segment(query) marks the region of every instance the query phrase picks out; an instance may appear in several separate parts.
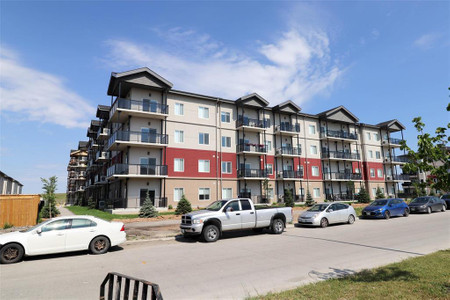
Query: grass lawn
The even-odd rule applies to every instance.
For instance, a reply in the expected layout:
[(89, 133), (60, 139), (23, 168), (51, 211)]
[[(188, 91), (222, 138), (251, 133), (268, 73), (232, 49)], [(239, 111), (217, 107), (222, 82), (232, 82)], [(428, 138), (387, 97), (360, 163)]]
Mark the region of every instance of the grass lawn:
[(89, 215), (104, 219), (109, 221), (113, 219), (127, 219), (138, 218), (138, 214), (131, 214), (125, 215), (117, 214), (113, 214), (99, 210), (95, 209), (89, 209), (88, 207), (76, 206), (68, 206), (67, 209), (68, 209), (73, 213), (77, 215)]
[(386, 266), (370, 270), (366, 270), (343, 278), (329, 280), (303, 286), (293, 290), (270, 294), (250, 299), (323, 299), (450, 299), (450, 250), (444, 250), (429, 255), (407, 259), (398, 263), (390, 264)]

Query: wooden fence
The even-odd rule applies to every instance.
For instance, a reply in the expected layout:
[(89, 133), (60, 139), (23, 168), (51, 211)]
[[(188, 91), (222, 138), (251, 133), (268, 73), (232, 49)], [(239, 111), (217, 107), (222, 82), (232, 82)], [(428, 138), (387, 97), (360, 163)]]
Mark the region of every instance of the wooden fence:
[(40, 195), (0, 195), (0, 228), (3, 228), (6, 223), (10, 224), (16, 227), (23, 226), (31, 226), (36, 224), (38, 215), (38, 209), (40, 201)]

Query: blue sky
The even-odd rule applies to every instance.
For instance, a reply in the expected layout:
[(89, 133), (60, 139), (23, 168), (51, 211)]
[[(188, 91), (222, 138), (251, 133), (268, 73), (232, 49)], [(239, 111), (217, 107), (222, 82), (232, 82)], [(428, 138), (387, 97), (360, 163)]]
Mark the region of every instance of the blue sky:
[(111, 99), (105, 95), (111, 71), (118, 72), (142, 66), (149, 67), (173, 83), (177, 89), (234, 99), (251, 92), (257, 92), (274, 105), (288, 99), (295, 101), (307, 113), (317, 113), (343, 104), (365, 123), (374, 124), (397, 117), (406, 127), (405, 138), (413, 145), (417, 134), (412, 126), (411, 119), (421, 115), (429, 131), (450, 121), (445, 108), (449, 100), (450, 2), (362, 1), (287, 2), (253, 1), (210, 2), (80, 1), (1, 1), (0, 95), (0, 170), (22, 182), (26, 193), (41, 193), (40, 177), (59, 176), (59, 192), (65, 192), (69, 151), (77, 146), (78, 140), (86, 140), (86, 128), (98, 104), (108, 104)]

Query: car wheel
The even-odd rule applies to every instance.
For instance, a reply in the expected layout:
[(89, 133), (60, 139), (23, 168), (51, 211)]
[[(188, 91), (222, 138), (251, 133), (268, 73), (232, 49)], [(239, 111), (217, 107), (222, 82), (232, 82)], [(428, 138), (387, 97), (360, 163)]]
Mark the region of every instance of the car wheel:
[(446, 208), (445, 205), (443, 205), (441, 211), (444, 212), (445, 212)]
[(350, 215), (348, 219), (348, 224), (353, 224), (355, 221), (355, 217), (352, 215)]
[(427, 213), (430, 214), (431, 214), (432, 210), (431, 207), (427, 207)]
[(272, 233), (277, 234), (281, 234), (284, 230), (284, 222), (280, 219), (274, 219), (272, 223)]
[(213, 242), (217, 241), (220, 235), (220, 232), (217, 226), (213, 225), (209, 225), (205, 227), (203, 231), (203, 238), (205, 242)]
[(328, 220), (326, 218), (322, 218), (320, 222), (320, 227), (324, 228), (328, 226)]
[(410, 212), (408, 208), (405, 208), (403, 216), (406, 217), (408, 217)]
[(390, 213), (387, 209), (384, 214), (384, 217), (387, 221), (390, 217)]
[(12, 244), (5, 245), (0, 251), (0, 262), (4, 264), (8, 264), (15, 263), (21, 260), (24, 254), (24, 250), (22, 246), (16, 243), (10, 243)]
[(89, 248), (92, 254), (103, 254), (107, 252), (110, 246), (110, 242), (108, 238), (104, 236), (98, 236), (91, 241)]

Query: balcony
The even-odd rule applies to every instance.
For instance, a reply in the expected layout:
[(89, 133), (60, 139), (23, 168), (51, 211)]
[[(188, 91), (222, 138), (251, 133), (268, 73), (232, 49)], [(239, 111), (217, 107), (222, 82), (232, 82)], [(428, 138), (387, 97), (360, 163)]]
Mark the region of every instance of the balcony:
[(331, 181), (343, 181), (358, 180), (362, 180), (362, 174), (360, 173), (352, 173), (338, 172), (334, 172), (328, 173), (330, 172), (324, 172), (323, 176), (324, 178), (324, 180)]
[(411, 181), (411, 176), (406, 174), (397, 174), (393, 175), (386, 175), (386, 181)]
[(281, 124), (276, 126), (275, 129), (275, 133), (281, 133), (287, 135), (298, 135), (296, 134), (300, 133), (300, 124), (291, 124), (283, 123)]
[(262, 180), (266, 178), (267, 176), (267, 171), (262, 169), (238, 169), (238, 178), (242, 179), (251, 180)]
[(404, 140), (401, 139), (393, 138), (388, 138), (387, 140), (383, 140), (382, 144), (385, 146), (398, 147), (400, 147), (400, 143)]
[(303, 178), (303, 171), (285, 170), (281, 171), (280, 170), (277, 174), (277, 179), (286, 180), (295, 180)]
[(110, 129), (108, 128), (100, 128), (98, 132), (97, 133), (97, 140), (107, 140), (109, 138), (110, 134)]
[(329, 201), (343, 201), (354, 200), (354, 195), (353, 195), (350, 193), (336, 193), (330, 194), (332, 193), (327, 194), (327, 192), (325, 195), (325, 199)]
[(276, 149), (275, 154), (277, 156), (299, 156), (302, 154), (302, 150), (301, 147), (281, 147)]
[(243, 129), (249, 131), (263, 131), (270, 127), (270, 119), (261, 120), (249, 118), (244, 116), (238, 116), (237, 123), (236, 125), (238, 130)]
[(253, 144), (248, 143), (244, 144), (238, 144), (236, 147), (236, 152), (239, 154), (254, 154), (258, 155), (267, 153), (267, 150), (265, 146), (261, 144)]
[(127, 99), (117, 98), (111, 108), (110, 113), (110, 121), (121, 123), (128, 119), (128, 116), (144, 117), (147, 118), (163, 119), (168, 116), (169, 108), (168, 110), (168, 105), (165, 105), (152, 101), (146, 99), (142, 100), (133, 100)]
[(323, 139), (327, 138), (328, 139), (342, 140), (343, 139), (348, 140), (352, 142), (354, 142), (358, 140), (358, 134), (354, 133), (349, 133), (344, 131), (328, 130), (322, 127), (321, 130), (321, 138)]
[(129, 131), (116, 131), (112, 135), (108, 141), (107, 149), (117, 151), (125, 149), (129, 146), (146, 147), (160, 148), (166, 146), (168, 143), (168, 135), (164, 134), (152, 133), (147, 132)]
[(118, 178), (122, 177), (129, 178), (160, 178), (167, 177), (167, 165), (158, 165), (136, 164), (116, 164), (108, 168), (107, 173), (107, 177), (108, 179), (113, 177)]
[(325, 148), (326, 149), (322, 149), (322, 151), (321, 155), (322, 159), (326, 159), (345, 160), (360, 160), (360, 154), (358, 153), (353, 153), (341, 151), (329, 151)]
[(106, 151), (98, 151), (96, 154), (96, 160), (94, 161), (99, 162), (104, 162), (108, 161), (110, 157), (110, 153)]
[(409, 159), (407, 157), (399, 156), (386, 156), (384, 160), (385, 163), (396, 164), (404, 164), (409, 162)]

